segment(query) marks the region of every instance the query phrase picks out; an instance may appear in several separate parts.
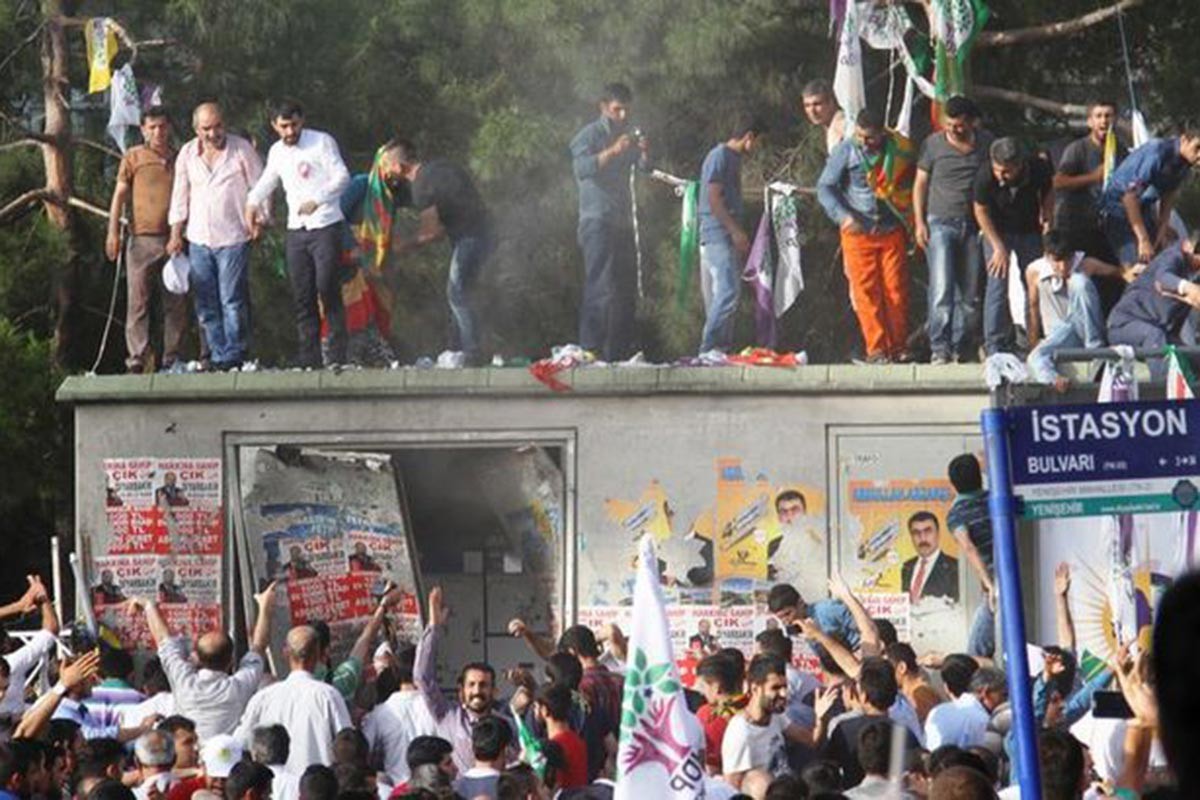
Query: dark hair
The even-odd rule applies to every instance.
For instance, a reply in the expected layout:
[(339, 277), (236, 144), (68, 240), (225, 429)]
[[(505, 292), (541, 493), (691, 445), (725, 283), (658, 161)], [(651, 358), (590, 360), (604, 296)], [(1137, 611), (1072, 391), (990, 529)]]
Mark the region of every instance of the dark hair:
[(1111, 98), (1102, 98), (1091, 101), (1088, 105), (1088, 109), (1089, 115), (1094, 108), (1105, 107), (1112, 108), (1115, 112), (1119, 110), (1119, 105)]
[[(828, 650), (822, 645), (814, 643), (811, 646), (819, 661), (822, 671), (832, 676), (845, 676), (845, 672), (841, 666)], [(844, 645), (848, 645), (842, 636), (833, 634), (829, 634), (832, 638)]]
[(898, 690), (894, 669), (891, 664), (884, 659), (876, 656), (863, 659), (857, 681), (859, 691), (870, 705), (881, 712), (886, 713), (895, 702)]
[(983, 487), (980, 463), (973, 453), (964, 453), (953, 458), (948, 465), (948, 477), (958, 494), (980, 491)]
[(338, 784), (338, 800), (345, 800), (347, 793), (369, 790), (368, 774), (365, 768), (359, 765), (350, 763), (334, 764), (333, 770)]
[(978, 107), (973, 101), (966, 97), (960, 95), (956, 95), (948, 99), (944, 107), (946, 117), (953, 119), (959, 119), (963, 118), (978, 119), (980, 115)]
[(597, 658), (600, 654), (600, 650), (593, 632), (590, 628), (584, 625), (575, 625), (566, 629), (560, 637), (558, 643), (558, 649), (562, 651), (572, 651), (580, 657)]
[(704, 678), (711, 681), (717, 685), (719, 691), (724, 694), (732, 694), (740, 691), (742, 680), (742, 672), (737, 663), (723, 654), (714, 654), (706, 657), (700, 661), (696, 669), (697, 678)]
[(920, 670), (915, 652), (910, 644), (901, 642), (895, 642), (886, 646), (885, 651), (885, 657), (895, 666), (904, 665), (909, 673), (916, 673)]
[(331, 628), (325, 620), (308, 620), (304, 624), (313, 629), (317, 636), (319, 646), (322, 652), (328, 650), (331, 645)]
[(886, 122), (882, 113), (876, 109), (867, 108), (863, 108), (856, 117), (855, 123), (858, 128), (869, 131), (882, 130), (886, 128)]
[(14, 776), (26, 775), (34, 768), (44, 766), (50, 749), (40, 741), (26, 738), (17, 738), (11, 740), (4, 749), (0, 751), (0, 786), (7, 785)]
[(253, 730), (251, 739), (250, 752), (254, 761), (267, 765), (282, 765), (286, 763), (289, 757), (290, 749), (290, 735), (284, 726), (276, 724), (257, 727)]
[(895, 625), (888, 619), (879, 617), (871, 619), (875, 625), (881, 645), (885, 648), (898, 642), (898, 634)]
[(782, 659), (773, 655), (763, 654), (754, 657), (750, 662), (746, 672), (747, 683), (762, 686), (771, 675), (786, 676), (786, 665)]
[(414, 679), (415, 653), (415, 647), (406, 644), (395, 653), (395, 663), (390, 667), (396, 679), (399, 684), (412, 683)]
[[(472, 750), (476, 759), (484, 761), (492, 761), (500, 757), (512, 741), (512, 731), (508, 723), (502, 718), (492, 715), (480, 717), (473, 725), (471, 731)], [(551, 687), (566, 692), (568, 707), (570, 702), (570, 692), (559, 687)]]
[(777, 584), (769, 590), (767, 601), (768, 609), (773, 615), (783, 609), (797, 606), (803, 601), (800, 594), (791, 584)]
[(100, 648), (99, 671), (101, 676), (105, 678), (112, 678), (125, 680), (132, 676), (135, 670), (133, 658), (130, 653), (123, 649), (102, 644)]
[(1047, 800), (1072, 800), (1079, 797), (1079, 789), (1083, 781), (1085, 762), (1083, 748), (1077, 739), (1067, 732), (1048, 729), (1040, 732), (1038, 744), (1038, 749), (1043, 796)]
[(624, 104), (630, 104), (633, 100), (633, 93), (629, 86), (620, 82), (613, 82), (605, 85), (602, 89), (600, 96), (600, 102), (607, 103), (615, 101)]
[(956, 697), (967, 691), (973, 677), (980, 667), (972, 656), (961, 654), (951, 654), (944, 659), (940, 672), (941, 677), (949, 692)]
[(160, 693), (171, 691), (170, 683), (158, 657), (154, 656), (146, 661), (142, 669), (142, 688), (144, 695), (153, 696)]
[(928, 797), (932, 800), (995, 800), (996, 792), (984, 773), (965, 766), (953, 766), (941, 772), (934, 778)]
[(828, 793), (840, 793), (842, 783), (842, 772), (838, 762), (823, 760), (808, 764), (800, 773), (801, 778), (807, 789), (808, 797), (813, 797), (819, 794)]
[(95, 784), (85, 796), (85, 800), (135, 800), (136, 795), (120, 781), (111, 779), (104, 779)]
[(877, 719), (866, 724), (859, 732), (857, 744), (857, 754), (860, 766), (866, 775), (886, 775), (888, 771), (891, 749), (892, 724), (889, 720)]
[(572, 696), (569, 688), (559, 684), (551, 684), (541, 688), (537, 693), (536, 702), (543, 707), (547, 716), (556, 721), (566, 721), (570, 713), (572, 702)]
[(730, 138), (737, 139), (751, 133), (757, 136), (761, 136), (767, 132), (769, 127), (765, 120), (757, 115), (749, 112), (744, 112), (737, 115), (730, 131)]
[(499, 778), (496, 785), (496, 800), (524, 800), (531, 795), (536, 795), (539, 781), (536, 773), (530, 765), (523, 763), (519, 763), (506, 768)]
[(254, 790), (266, 790), (271, 788), (273, 779), (273, 773), (267, 766), (253, 762), (241, 761), (233, 766), (225, 785), (225, 796), (231, 800), (239, 800), (248, 792)]
[(155, 104), (145, 109), (142, 113), (142, 123), (152, 119), (164, 119), (170, 122), (169, 115), (165, 107), (160, 104)]
[(92, 738), (85, 742), (79, 754), (77, 771), (79, 778), (97, 778), (104, 777), (110, 767), (118, 766), (123, 762), (125, 754), (124, 747), (120, 742), (113, 738)]
[(406, 751), (406, 762), (410, 770), (414, 770), (419, 766), (426, 764), (435, 765), (439, 764), (445, 756), (453, 752), (453, 745), (442, 737), (425, 735), (427, 736), (418, 736), (411, 740)]
[(307, 800), (335, 800), (338, 793), (338, 785), (336, 775), (329, 767), (319, 764), (314, 764), (307, 767), (301, 776), (299, 782), (299, 795)]
[(390, 665), (378, 672), (373, 685), (374, 693), (374, 705), (378, 705), (386, 701), (392, 694), (398, 690), (400, 684), (397, 678), (396, 669)]
[(546, 661), (546, 672), (551, 682), (564, 686), (570, 690), (577, 690), (583, 675), (583, 668), (578, 658), (568, 652), (559, 651), (551, 655)]
[(929, 777), (934, 777), (948, 769), (956, 767), (963, 767), (974, 770), (984, 775), (988, 774), (987, 765), (979, 755), (954, 745), (944, 745), (934, 750), (929, 757)]
[(694, 634), (689, 637), (688, 642), (689, 647), (693, 645), (697, 644), (704, 645), (704, 638), (698, 634)]
[(359, 766), (366, 766), (369, 758), (370, 746), (364, 734), (356, 728), (348, 727), (338, 731), (333, 740), (333, 764), (353, 764)]
[(1056, 228), (1047, 231), (1043, 238), (1043, 251), (1046, 256), (1058, 259), (1064, 259), (1070, 256), (1074, 250), (1070, 238), (1063, 232)]
[(1192, 572), (1182, 577), (1167, 590), (1160, 603), (1154, 629), (1152, 652), (1155, 683), (1154, 688), (1159, 710), (1159, 731), (1167, 758), (1178, 778), (1180, 796), (1196, 796), (1200, 791), (1200, 739), (1194, 736), (1195, 721), (1200, 713), (1200, 662), (1195, 657), (1195, 643), (1200, 640), (1200, 573)]
[(726, 647), (719, 650), (717, 655), (727, 658), (734, 664), (737, 670), (739, 684), (744, 680), (746, 668), (746, 659), (745, 655), (740, 649), (731, 647)]
[(801, 97), (812, 97), (817, 96), (826, 97), (832, 99), (833, 93), (831, 85), (827, 79), (821, 78), (817, 78), (807, 82), (802, 88), (801, 93)]
[(464, 686), (466, 676), (469, 672), (476, 671), (486, 672), (490, 677), (494, 686), (496, 674), (493, 667), (485, 662), (476, 661), (465, 664), (460, 671), (457, 681), (457, 686)]
[(803, 781), (799, 776), (791, 774), (783, 774), (773, 779), (769, 785), (764, 796), (765, 800), (792, 800), (807, 797), (806, 788)]
[(994, 784), (998, 782), (1000, 775), (1000, 765), (999, 756), (991, 750), (982, 745), (973, 745), (966, 751), (968, 755), (972, 755), (977, 757), (981, 761), (985, 768), (983, 772), (988, 777), (990, 782)]
[[(281, 119), (288, 120), (304, 116), (304, 112), (302, 107), (298, 102), (288, 99), (276, 102), (273, 106), (271, 120)], [(328, 647), (327, 640), (323, 647)], [(309, 622), (310, 627), (315, 623)]]
[(540, 739), (540, 745), (545, 762), (543, 774), (543, 782), (547, 788), (553, 790), (559, 788), (559, 775), (568, 767), (565, 752), (558, 742), (547, 739)]
[(768, 629), (759, 633), (755, 638), (756, 643), (763, 653), (775, 656), (783, 660), (785, 664), (791, 662), (793, 655), (793, 644), (791, 638), (784, 634), (782, 630), (776, 629)]
[(182, 715), (176, 714), (167, 717), (157, 724), (156, 729), (165, 731), (174, 735), (180, 730), (185, 730), (195, 734), (196, 728), (194, 721)]
[(800, 491), (793, 489), (788, 489), (781, 492), (775, 497), (774, 504), (777, 512), (781, 503), (788, 500), (798, 500), (804, 507), (807, 511), (807, 502), (805, 497)]
[(81, 731), (81, 725), (74, 720), (63, 718), (51, 719), (48, 726), (47, 741), (52, 748), (63, 749), (69, 748)]
[(940, 524), (936, 515), (931, 512), (926, 510), (914, 512), (908, 519), (906, 525), (907, 529), (911, 531), (912, 526), (916, 523), (930, 521), (934, 523), (936, 529), (940, 530)]

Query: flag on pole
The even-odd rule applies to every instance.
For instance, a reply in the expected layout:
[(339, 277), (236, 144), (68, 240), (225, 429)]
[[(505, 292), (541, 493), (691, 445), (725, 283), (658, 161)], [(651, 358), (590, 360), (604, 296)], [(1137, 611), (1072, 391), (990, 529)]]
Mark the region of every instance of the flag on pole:
[(698, 721), (688, 710), (675, 662), (658, 569), (658, 559), (652, 536), (644, 535), (640, 540), (622, 707), (614, 800), (640, 800), (668, 798), (675, 800), (692, 800), (705, 797), (704, 736)]
[(136, 80), (131, 65), (126, 63), (112, 75), (110, 87), (110, 115), (106, 128), (107, 133), (116, 142), (122, 153), (127, 150), (126, 137), (129, 127), (138, 127), (141, 121), (141, 100)]
[(683, 188), (681, 215), (680, 250), (680, 263), (677, 293), (677, 306), (681, 309), (685, 307), (687, 300), (687, 290), (696, 264), (699, 246), (698, 239), (699, 234), (698, 211), (700, 183), (696, 181), (689, 181)]
[(1167, 357), (1168, 367), (1166, 393), (1169, 400), (1181, 400), (1196, 399), (1191, 384), (1193, 377), (1190, 367), (1179, 355), (1174, 345), (1167, 345)]
[(967, 81), (966, 68), (972, 45), (978, 33), (986, 24), (991, 13), (984, 0), (933, 0), (930, 9), (931, 33), (935, 42), (935, 87), (936, 101), (933, 105), (933, 119), (935, 126), (941, 127), (943, 106), (948, 97), (965, 93)]
[[(1181, 511), (1175, 518), (1178, 531), (1174, 570), (1178, 576), (1196, 568), (1196, 547), (1197, 533), (1200, 528), (1198, 511), (1193, 510)], [(1174, 345), (1167, 345), (1168, 370), (1166, 384), (1166, 395), (1169, 400), (1185, 400), (1196, 399), (1191, 385), (1194, 379), (1190, 366), (1178, 353)]]
[(843, 110), (847, 121), (846, 130), (846, 139), (853, 135), (854, 123), (859, 113), (866, 105), (866, 99), (862, 60), (862, 49), (860, 40), (861, 26), (857, 3), (849, 2), (846, 7), (839, 39), (838, 57), (833, 86), (833, 90), (838, 103)]
[(112, 78), (111, 63), (118, 50), (117, 38), (107, 17), (90, 18), (83, 26), (89, 69), (89, 94), (102, 91), (109, 87)]
[(528, 764), (539, 776), (544, 779), (547, 762), (541, 743), (525, 723), (523, 714), (518, 713), (515, 709), (509, 708), (517, 727), (519, 745), (521, 753), (521, 760)]
[(1103, 152), (1103, 185), (1106, 189), (1115, 170), (1117, 165), (1118, 143), (1115, 130), (1111, 127), (1106, 133)]

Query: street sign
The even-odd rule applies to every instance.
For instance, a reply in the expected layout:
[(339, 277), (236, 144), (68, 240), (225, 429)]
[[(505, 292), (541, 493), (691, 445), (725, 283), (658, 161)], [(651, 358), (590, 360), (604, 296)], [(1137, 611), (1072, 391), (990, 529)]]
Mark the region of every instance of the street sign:
[(1200, 498), (1200, 401), (1161, 401), (1010, 408), (1006, 412), (1013, 489), (1021, 500), (1021, 515), (1030, 519), (1117, 514), (1167, 512), (1198, 508)]

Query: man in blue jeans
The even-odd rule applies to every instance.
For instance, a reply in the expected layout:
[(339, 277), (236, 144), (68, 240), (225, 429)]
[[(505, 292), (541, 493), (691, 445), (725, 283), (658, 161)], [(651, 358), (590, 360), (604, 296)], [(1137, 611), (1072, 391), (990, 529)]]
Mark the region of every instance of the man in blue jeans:
[[(1041, 234), (1049, 228), (1054, 206), (1053, 169), (1047, 160), (1027, 156), (1016, 139), (1006, 137), (994, 141), (989, 149), (990, 163), (981, 165), (974, 183), (973, 209), (976, 220), (982, 232), (987, 274), (984, 315), (985, 348), (987, 355), (1013, 351), (1016, 346), (1015, 328), (1009, 305), (1009, 270), (1013, 254), (1022, 277), (1026, 267), (1041, 255)], [(1024, 314), (1016, 323), (1024, 327)]]
[(1100, 199), (1101, 226), (1121, 264), (1126, 267), (1136, 263), (1146, 264), (1169, 243), (1173, 234), (1169, 222), (1180, 188), (1200, 158), (1200, 129), (1192, 129), (1172, 139), (1153, 139), (1131, 153), (1114, 172)]
[(579, 327), (580, 346), (607, 361), (620, 361), (630, 356), (633, 347), (637, 297), (636, 266), (637, 257), (633, 229), (630, 169), (635, 166), (646, 169), (650, 142), (627, 125), (633, 96), (628, 86), (615, 82), (605, 87), (599, 103), (600, 117), (581, 129), (570, 143), (573, 169), (579, 192), (578, 241), (583, 252), (585, 272)]
[(451, 260), (447, 285), (447, 298), (451, 314), (450, 350), (463, 353), (463, 364), (480, 367), (487, 360), (481, 349), (481, 331), (473, 301), (473, 291), (483, 267), (493, 248), (491, 225), (487, 209), (469, 174), (459, 166), (440, 159), (421, 161), (415, 147), (408, 140), (398, 140), (393, 150), (393, 157), (398, 165), (399, 178), (410, 183), (413, 205), (420, 214), (418, 234), (412, 239), (399, 242), (396, 249), (402, 253), (431, 244), (445, 237), (451, 244)]
[(766, 127), (758, 120), (749, 115), (738, 118), (728, 139), (711, 150), (703, 161), (699, 202), (700, 258), (710, 291), (705, 293), (707, 312), (700, 349), (701, 354), (713, 351), (728, 353), (733, 344), (734, 322), (741, 280), (741, 273), (749, 253), (750, 240), (740, 221), (744, 210), (741, 188), (741, 158), (753, 150)]
[(992, 135), (977, 128), (979, 113), (974, 103), (965, 97), (950, 97), (945, 106), (945, 129), (929, 135), (922, 144), (913, 191), (915, 244), (926, 250), (929, 268), (928, 328), (932, 364), (946, 364), (956, 357), (960, 360), (974, 360), (975, 341), (979, 327), (979, 299), (983, 268), (982, 250), (972, 206), (973, 183), (981, 165), (986, 162)]

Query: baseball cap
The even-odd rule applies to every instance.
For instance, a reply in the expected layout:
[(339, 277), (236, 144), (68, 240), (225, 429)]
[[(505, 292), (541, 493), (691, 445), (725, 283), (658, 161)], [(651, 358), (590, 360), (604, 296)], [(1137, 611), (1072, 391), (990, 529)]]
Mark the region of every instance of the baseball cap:
[(234, 766), (242, 760), (243, 754), (243, 745), (239, 740), (230, 735), (223, 734), (212, 737), (204, 742), (201, 752), (201, 760), (208, 776), (218, 778), (228, 778)]

